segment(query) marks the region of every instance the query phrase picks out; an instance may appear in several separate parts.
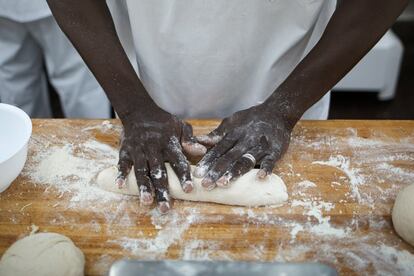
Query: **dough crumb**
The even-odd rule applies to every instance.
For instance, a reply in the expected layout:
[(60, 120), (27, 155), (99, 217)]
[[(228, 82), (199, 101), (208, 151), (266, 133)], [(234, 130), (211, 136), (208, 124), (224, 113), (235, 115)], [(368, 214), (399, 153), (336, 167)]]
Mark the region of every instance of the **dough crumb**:
[(31, 230), (31, 231), (29, 235), (32, 235), (38, 232), (39, 231), (39, 227), (37, 225), (33, 224), (30, 226)]

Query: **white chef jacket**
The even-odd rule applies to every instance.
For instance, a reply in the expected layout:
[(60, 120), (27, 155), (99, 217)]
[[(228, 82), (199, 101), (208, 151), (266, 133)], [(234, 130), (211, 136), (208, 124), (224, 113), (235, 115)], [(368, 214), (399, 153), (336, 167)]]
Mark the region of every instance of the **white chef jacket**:
[[(147, 91), (157, 104), (164, 109), (179, 116), (196, 118), (228, 116), (235, 112), (261, 103), (266, 100), (287, 77), (320, 38), (336, 6), (336, 0), (107, 0), (122, 44)], [(311, 119), (326, 119), (329, 107), (329, 93), (306, 112), (304, 118)]]
[(64, 115), (68, 117), (106, 118), (110, 116), (110, 106), (105, 94), (102, 89), (70, 42), (57, 25), (47, 4), (46, 0), (0, 0), (0, 102), (11, 104), (21, 108), (32, 117), (52, 117), (52, 111), (50, 106), (46, 72), (50, 82), (54, 87), (59, 95)]
[(46, 0), (0, 0), (0, 17), (2, 17), (13, 20), (17, 22), (27, 22), (41, 19), (52, 15), (47, 3)]

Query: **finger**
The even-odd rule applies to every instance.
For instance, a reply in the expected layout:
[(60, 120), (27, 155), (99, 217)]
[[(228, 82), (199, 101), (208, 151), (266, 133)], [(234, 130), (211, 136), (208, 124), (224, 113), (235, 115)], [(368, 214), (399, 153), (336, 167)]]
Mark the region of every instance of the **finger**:
[(184, 123), (183, 125), (181, 141), (182, 146), (184, 150), (184, 151), (193, 156), (202, 156), (207, 152), (207, 148), (203, 145), (198, 143), (196, 139), (193, 135), (193, 130), (191, 125), (187, 123)]
[(191, 179), (191, 170), (190, 165), (187, 159), (183, 153), (182, 154), (182, 149), (176, 137), (172, 137), (168, 146), (167, 156), (170, 163), (180, 182), (182, 188), (184, 192), (188, 193), (192, 191), (194, 187), (193, 183)]
[(277, 160), (279, 160), (281, 156), (281, 152), (279, 148), (278, 150), (274, 150), (272, 154), (267, 155), (261, 160), (260, 169), (257, 174), (257, 178), (261, 180), (265, 179), (265, 178), (271, 174), (272, 174), (273, 169)]
[(150, 175), (152, 183), (154, 188), (155, 196), (158, 206), (160, 213), (164, 214), (168, 212), (170, 208), (170, 200), (168, 190), (168, 185), (167, 174), (166, 169), (164, 163), (164, 159), (160, 153), (154, 148), (150, 147), (148, 152), (146, 153), (150, 171)]
[(136, 151), (134, 155), (134, 170), (140, 194), (140, 200), (141, 204), (146, 205), (151, 205), (153, 202), (153, 196), (152, 192), (153, 192), (152, 184), (151, 180), (149, 176), (149, 169), (143, 151)]
[[(233, 181), (239, 177), (243, 175), (255, 167), (256, 163), (257, 162), (252, 162), (255, 161), (242, 155), (226, 173), (216, 182), (218, 187), (228, 187), (231, 181)], [(265, 156), (265, 153), (262, 147), (255, 147), (247, 152), (247, 153), (252, 155), (255, 160), (259, 160)]]
[(213, 164), (213, 161), (222, 155), (226, 152), (232, 147), (233, 147), (236, 141), (238, 140), (233, 137), (229, 136), (227, 136), (215, 146), (207, 152), (198, 164), (194, 172), (194, 176), (200, 178), (204, 177), (206, 174), (210, 169)]
[(225, 127), (223, 121), (217, 128), (206, 135), (197, 136), (196, 138), (198, 142), (202, 144), (210, 147), (215, 145), (220, 141), (222, 140), (225, 135)]
[(212, 184), (220, 185), (216, 182), (226, 171), (230, 170), (234, 162), (236, 161), (246, 152), (247, 148), (243, 143), (238, 143), (232, 148), (220, 157), (215, 160), (214, 164), (208, 172), (205, 177), (201, 182), (202, 186), (208, 189), (215, 186)]
[(118, 174), (115, 181), (119, 189), (122, 189), (131, 170), (133, 163), (132, 159), (128, 151), (124, 145), (122, 143), (121, 148), (119, 153), (118, 170)]
[(142, 151), (140, 150), (136, 150), (135, 149), (133, 158), (134, 162), (134, 172), (136, 177), (137, 183), (140, 193), (140, 202), (144, 205), (148, 205), (152, 204), (153, 200), (152, 193), (152, 186), (151, 181), (149, 177), (149, 172), (146, 160), (144, 155)]

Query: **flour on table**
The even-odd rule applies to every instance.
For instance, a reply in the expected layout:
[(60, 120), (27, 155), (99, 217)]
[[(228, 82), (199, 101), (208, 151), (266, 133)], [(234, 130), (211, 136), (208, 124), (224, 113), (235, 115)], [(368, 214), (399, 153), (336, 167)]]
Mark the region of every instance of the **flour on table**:
[(304, 189), (317, 187), (317, 185), (315, 183), (308, 180), (303, 180), (305, 181), (302, 181), (297, 184), (299, 187)]
[[(36, 151), (33, 157), (34, 161), (31, 165), (27, 166), (23, 174), (27, 175), (31, 180), (40, 185), (45, 186), (45, 194), (52, 188), (60, 194), (56, 198), (61, 198), (70, 194), (69, 207), (74, 208), (84, 207), (90, 209), (97, 209), (99, 212), (101, 208), (94, 208), (94, 201), (104, 202), (122, 201), (122, 196), (107, 193), (96, 187), (93, 183), (95, 177), (104, 168), (116, 163), (117, 154), (117, 150), (107, 145), (94, 140), (88, 140), (80, 144), (75, 144), (67, 143), (62, 146), (47, 147), (44, 151)], [(55, 202), (54, 207), (60, 205)]]
[[(229, 188), (217, 188), (211, 191), (205, 190), (201, 185), (201, 179), (193, 177), (194, 187), (193, 191), (189, 193), (184, 192), (176, 175), (170, 165), (166, 163), (169, 185), (169, 190), (172, 197), (178, 199), (193, 201), (211, 202), (230, 205), (251, 206), (276, 205), (283, 204), (288, 198), (287, 189), (282, 179), (274, 174), (270, 175), (266, 180), (256, 180), (257, 169), (253, 169), (232, 183)], [(136, 181), (134, 173), (131, 173), (128, 177), (126, 185), (123, 189), (119, 189), (115, 183), (117, 172), (117, 167), (113, 166), (99, 173), (97, 180), (98, 186), (105, 190), (118, 193), (133, 195), (139, 195), (138, 187)], [(191, 169), (194, 170), (194, 165)]]
[[(328, 264), (339, 269), (339, 274), (366, 273), (381, 275), (412, 275), (414, 260), (414, 252), (411, 247), (395, 235), (390, 235), (393, 226), (388, 218), (389, 209), (399, 190), (414, 180), (414, 170), (409, 166), (414, 160), (414, 138), (398, 139), (379, 132), (358, 133), (358, 129), (340, 130), (336, 133), (344, 137), (316, 133), (310, 138), (305, 129), (292, 137), (291, 148), (299, 148), (299, 156), (306, 167), (297, 166), (295, 157), (288, 154), (279, 166), (280, 176), (289, 184), (289, 201), (284, 207), (273, 210), (272, 206), (253, 208), (240, 206), (227, 208), (219, 205), (219, 213), (214, 213), (209, 204), (194, 204), (190, 202), (178, 202), (169, 214), (162, 216), (152, 207), (139, 206), (137, 197), (106, 192), (96, 186), (96, 176), (104, 169), (117, 164), (118, 150), (107, 145), (114, 143), (96, 141), (97, 136), (119, 135), (122, 127), (114, 123), (89, 123), (87, 128), (77, 127), (76, 131), (63, 125), (58, 128), (59, 135), (34, 133), (30, 142), (28, 160), (22, 175), (32, 181), (23, 184), (27, 193), (37, 189), (45, 190), (40, 196), (50, 199), (50, 206), (54, 208), (50, 215), (50, 226), (71, 231), (88, 231), (94, 235), (84, 241), (93, 243), (95, 232), (108, 237), (102, 241), (102, 247), (118, 250), (126, 257), (153, 259), (176, 257), (187, 260), (222, 260), (237, 261), (241, 258), (251, 261), (285, 261), (298, 262), (312, 260)], [(0, 210), (8, 215), (11, 222), (20, 225), (35, 222), (35, 218), (29, 218), (36, 208), (25, 201), (21, 205)], [(117, 257), (110, 254), (106, 254), (97, 258), (94, 264), (89, 263), (91, 272), (104, 275)], [(224, 223), (229, 218), (232, 232), (224, 233), (230, 239), (222, 239), (223, 234), (215, 233), (215, 226)], [(313, 171), (315, 166), (319, 169), (329, 170), (328, 187)], [(369, 212), (354, 212), (348, 219), (347, 208), (352, 208), (353, 204), (358, 204)], [(76, 218), (65, 215), (75, 212), (89, 215)], [(205, 225), (212, 225), (210, 233), (200, 231)], [(333, 190), (340, 193), (341, 197), (330, 197)], [(237, 239), (243, 235), (257, 237), (253, 239)], [(287, 233), (287, 239), (279, 239), (279, 233)], [(128, 230), (137, 225), (143, 225), (142, 229)], [(39, 128), (47, 129), (50, 124), (44, 123)], [(239, 248), (237, 255), (228, 248)], [(318, 186), (312, 188), (307, 177)], [(201, 127), (202, 132), (208, 132), (210, 127)], [(0, 195), (0, 200), (11, 195)], [(367, 134), (370, 138), (359, 136)]]

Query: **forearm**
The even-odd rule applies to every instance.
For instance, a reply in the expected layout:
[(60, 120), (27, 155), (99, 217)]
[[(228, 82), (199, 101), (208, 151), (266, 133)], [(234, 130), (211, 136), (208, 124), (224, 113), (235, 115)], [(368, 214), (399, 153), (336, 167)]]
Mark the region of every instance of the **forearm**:
[(151, 107), (156, 106), (147, 93), (134, 70), (118, 38), (111, 15), (105, 1), (99, 0), (47, 0), (53, 14), (61, 28), (71, 41), (105, 91), (107, 95), (118, 114), (121, 118), (127, 116), (132, 110), (132, 105), (139, 109), (139, 106)]
[(294, 122), (300, 118), (306, 110), (314, 104), (350, 71), (357, 63), (375, 44), (390, 27), (407, 4), (407, 0), (344, 0), (336, 10), (327, 26), (325, 31), (320, 40), (316, 45), (267, 101), (267, 103), (281, 109), (288, 114)]

